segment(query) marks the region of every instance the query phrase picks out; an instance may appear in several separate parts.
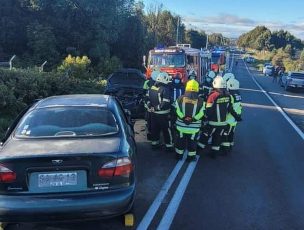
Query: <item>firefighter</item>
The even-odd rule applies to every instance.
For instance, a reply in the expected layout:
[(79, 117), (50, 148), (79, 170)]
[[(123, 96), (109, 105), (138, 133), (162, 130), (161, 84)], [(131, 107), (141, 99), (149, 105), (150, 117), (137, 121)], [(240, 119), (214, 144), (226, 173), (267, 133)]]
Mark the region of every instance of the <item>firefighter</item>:
[(175, 101), (182, 95), (184, 94), (185, 90), (184, 84), (182, 82), (181, 78), (181, 74), (179, 73), (177, 73), (173, 79), (171, 86), (171, 99), (173, 103), (173, 105), (175, 105)]
[[(228, 113), (226, 121), (228, 125), (227, 129), (224, 133), (222, 146), (225, 152), (226, 153), (230, 152), (232, 148), (234, 145), (234, 135), (237, 123), (237, 121), (231, 113)], [(231, 79), (227, 81), (227, 88), (233, 98), (233, 109), (239, 117), (238, 121), (242, 120), (241, 119), (242, 108), (241, 101), (241, 96), (239, 92), (239, 81), (233, 78), (229, 78)]]
[(207, 126), (205, 127), (200, 136), (198, 146), (203, 149), (205, 149), (208, 143), (209, 138), (212, 137), (211, 150), (210, 156), (215, 159), (220, 149), (223, 134), (226, 129), (227, 125), (226, 120), (228, 113), (231, 113), (237, 120), (238, 118), (237, 114), (234, 111), (232, 105), (233, 99), (226, 89), (227, 84), (225, 80), (221, 76), (217, 76), (213, 82), (213, 86), (214, 90), (212, 91), (208, 97), (206, 105), (206, 115), (208, 122)]
[(195, 70), (191, 70), (189, 71), (188, 80), (196, 80), (197, 78), (197, 74)]
[(171, 104), (172, 102), (171, 111), (171, 121), (172, 127), (171, 132), (172, 130), (172, 136), (175, 137), (175, 130), (176, 130), (175, 126), (176, 118), (177, 120), (175, 109), (176, 111), (175, 104), (176, 100), (182, 95), (184, 94), (185, 90), (184, 84), (183, 84), (181, 80), (182, 78), (180, 73), (177, 73), (173, 79), (173, 80), (170, 86), (171, 96)]
[(205, 108), (203, 100), (198, 96), (199, 88), (199, 83), (194, 80), (189, 80), (186, 85), (185, 94), (178, 98), (176, 102), (176, 111), (177, 117), (176, 126), (177, 130), (175, 146), (176, 155), (177, 159), (182, 159), (184, 152), (187, 148), (188, 152), (187, 160), (192, 161), (196, 159), (197, 141), (198, 136), (201, 126), (201, 121), (204, 115), (204, 110)]
[(213, 71), (209, 71), (204, 80), (204, 83), (200, 86), (200, 90), (199, 95), (206, 103), (208, 97), (212, 90), (212, 84), (213, 80), (215, 77), (215, 73)]
[(149, 90), (155, 83), (156, 76), (161, 72), (157, 71), (153, 71), (148, 78), (148, 76), (147, 76), (145, 81), (143, 87), (145, 94), (144, 100), (144, 104), (146, 111), (145, 115), (146, 125), (146, 130), (147, 140), (151, 140), (151, 114), (147, 106), (148, 96), (148, 92)]
[(168, 74), (163, 72), (160, 72), (157, 77), (155, 83), (148, 92), (148, 98), (147, 107), (151, 115), (151, 139), (152, 149), (160, 149), (160, 134), (162, 131), (164, 138), (165, 145), (166, 147), (166, 151), (173, 151), (172, 135), (171, 130), (170, 112), (171, 108), (170, 91), (167, 85), (170, 83), (170, 78)]

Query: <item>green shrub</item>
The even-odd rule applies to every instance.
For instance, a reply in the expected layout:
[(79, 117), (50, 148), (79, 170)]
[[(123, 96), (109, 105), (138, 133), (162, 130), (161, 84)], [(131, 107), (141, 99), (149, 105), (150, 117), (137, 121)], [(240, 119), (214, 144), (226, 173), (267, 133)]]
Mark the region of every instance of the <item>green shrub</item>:
[(106, 84), (105, 81), (86, 80), (69, 77), (61, 73), (41, 73), (31, 70), (10, 70), (0, 69), (0, 137), (3, 136), (5, 130), (7, 129), (8, 125), (17, 114), (29, 104), (33, 102), (36, 99), (43, 98), (55, 95), (74, 94), (99, 94), (104, 92), (104, 88)]
[(84, 79), (88, 79), (90, 76), (88, 70), (89, 65), (91, 64), (91, 60), (86, 56), (78, 57), (80, 56), (75, 57), (68, 55), (64, 60), (60, 66), (58, 67), (58, 71), (60, 72), (67, 73), (68, 76), (76, 78)]

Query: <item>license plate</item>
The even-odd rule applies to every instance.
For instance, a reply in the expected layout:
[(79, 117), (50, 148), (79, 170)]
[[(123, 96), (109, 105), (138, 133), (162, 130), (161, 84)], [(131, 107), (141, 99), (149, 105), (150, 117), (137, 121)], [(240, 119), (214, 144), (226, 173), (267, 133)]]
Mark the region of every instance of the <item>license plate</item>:
[(38, 174), (38, 186), (39, 188), (52, 187), (73, 186), (77, 185), (77, 172), (62, 172), (58, 173), (44, 173)]

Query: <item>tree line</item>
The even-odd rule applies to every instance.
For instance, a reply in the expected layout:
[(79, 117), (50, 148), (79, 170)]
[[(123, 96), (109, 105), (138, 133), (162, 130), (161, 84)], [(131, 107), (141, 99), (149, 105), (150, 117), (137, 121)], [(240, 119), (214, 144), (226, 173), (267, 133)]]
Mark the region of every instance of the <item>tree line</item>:
[[(73, 57), (80, 56), (88, 56), (90, 63), (88, 71), (92, 74), (105, 76), (114, 69), (122, 66), (140, 68), (143, 55), (158, 44), (167, 45), (174, 45), (177, 38), (180, 43), (189, 43), (195, 48), (206, 47), (207, 36), (205, 32), (191, 29), (187, 31), (179, 16), (157, 4), (148, 6), (146, 11), (143, 3), (131, 0), (16, 0), (2, 0), (0, 6), (0, 61), (8, 60), (13, 54), (17, 55), (14, 66), (25, 68), (39, 66), (47, 60), (46, 70), (50, 71), (64, 65), (63, 61), (69, 54)], [(219, 45), (224, 41), (228, 41), (220, 34), (211, 34), (208, 40), (211, 45)], [(179, 32), (177, 35), (177, 27)]]
[(271, 32), (267, 27), (263, 26), (258, 26), (250, 31), (241, 35), (237, 42), (237, 46), (245, 48), (249, 48), (261, 51), (262, 50), (267, 51), (271, 51), (276, 50), (281, 48), (285, 49), (286, 48), (292, 51), (297, 49), (300, 50), (304, 48), (304, 43), (289, 32), (282, 30)]

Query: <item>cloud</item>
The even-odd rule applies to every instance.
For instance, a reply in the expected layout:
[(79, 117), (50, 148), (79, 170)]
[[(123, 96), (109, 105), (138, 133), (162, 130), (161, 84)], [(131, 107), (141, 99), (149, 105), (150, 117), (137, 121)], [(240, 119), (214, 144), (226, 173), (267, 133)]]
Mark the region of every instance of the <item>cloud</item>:
[(235, 15), (223, 13), (216, 16), (199, 18), (195, 17), (186, 17), (184, 18), (185, 22), (189, 23), (194, 23), (213, 24), (232, 25), (248, 26), (256, 24), (257, 23), (253, 20), (248, 18), (242, 18)]
[(283, 23), (279, 21), (257, 21), (249, 18), (245, 18), (230, 14), (225, 14), (223, 13), (216, 16), (208, 17), (183, 17), (183, 21), (186, 27), (198, 30), (203, 30), (209, 33), (219, 32), (223, 34), (228, 37), (237, 37), (259, 25), (263, 25), (270, 29), (271, 31), (284, 29), (288, 31), (297, 37), (304, 39), (304, 19), (299, 17), (298, 21), (295, 21), (287, 23)]

